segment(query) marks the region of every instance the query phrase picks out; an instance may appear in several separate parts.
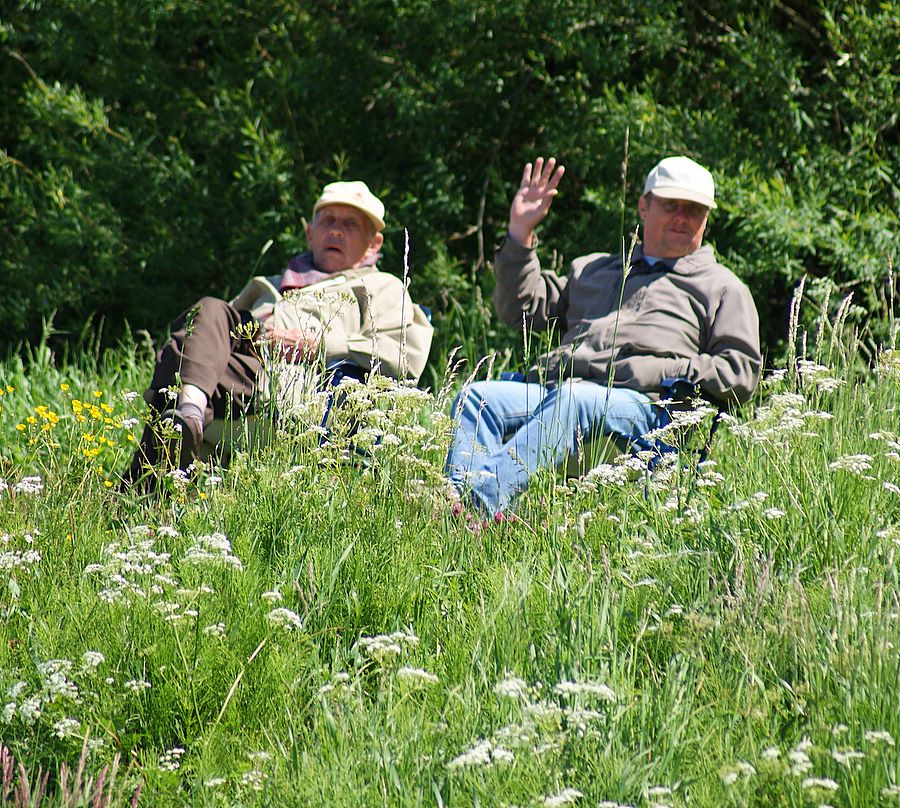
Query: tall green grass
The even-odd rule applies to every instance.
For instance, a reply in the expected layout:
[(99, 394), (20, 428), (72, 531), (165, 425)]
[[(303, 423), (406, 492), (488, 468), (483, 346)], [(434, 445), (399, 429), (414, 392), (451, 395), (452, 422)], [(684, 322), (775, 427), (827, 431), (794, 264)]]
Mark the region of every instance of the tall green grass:
[(327, 439), (316, 429), (323, 401), (316, 399), (266, 447), (236, 456), (227, 470), (211, 466), (151, 497), (118, 493), (115, 483), (139, 434), (131, 392), (143, 389), (150, 353), (136, 341), (112, 352), (55, 359), (42, 347), (0, 366), (3, 488), (0, 505), (0, 739), (15, 762), (0, 784), (0, 805), (15, 804), (14, 784), (48, 775), (45, 804), (58, 804), (81, 760), (85, 782), (119, 757), (114, 801), (153, 805), (821, 805), (900, 805), (900, 609), (896, 558), (900, 544), (900, 362), (887, 345), (871, 366), (837, 315), (809, 334), (791, 333), (789, 364), (768, 376), (755, 400), (717, 430), (710, 463), (696, 470), (687, 451), (652, 474), (614, 461), (572, 481), (550, 473), (539, 476), (521, 503), (519, 521), (482, 525), (453, 515), (442, 476), (450, 400), (461, 374), (424, 393), (388, 385), (354, 386)]

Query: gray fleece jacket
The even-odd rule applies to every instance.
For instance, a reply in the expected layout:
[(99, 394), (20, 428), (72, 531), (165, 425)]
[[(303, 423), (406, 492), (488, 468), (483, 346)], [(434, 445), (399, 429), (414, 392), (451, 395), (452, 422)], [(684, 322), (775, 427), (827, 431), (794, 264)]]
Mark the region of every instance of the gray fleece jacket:
[(595, 253), (575, 259), (567, 277), (542, 270), (535, 251), (506, 238), (495, 255), (496, 288), (492, 297), (497, 313), (509, 326), (534, 330), (552, 329), (561, 336), (560, 345), (542, 356), (528, 374), (528, 380), (548, 383), (573, 378), (609, 383), (639, 391), (658, 399), (662, 380), (669, 377), (685, 377), (714, 399), (731, 404), (747, 400), (758, 384), (761, 368), (758, 313), (748, 287), (716, 260), (710, 245), (677, 260), (670, 269), (661, 264), (648, 267), (639, 244), (633, 251), (632, 264), (623, 284), (623, 256)]

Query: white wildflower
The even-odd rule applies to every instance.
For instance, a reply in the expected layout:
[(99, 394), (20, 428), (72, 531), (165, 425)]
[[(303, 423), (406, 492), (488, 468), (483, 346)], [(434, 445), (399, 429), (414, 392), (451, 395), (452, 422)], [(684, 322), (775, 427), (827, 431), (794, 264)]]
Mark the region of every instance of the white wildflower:
[(134, 679), (126, 682), (124, 686), (126, 689), (135, 693), (139, 693), (151, 687), (151, 685), (148, 681), (140, 679)]
[(791, 763), (791, 775), (798, 776), (812, 769), (812, 763), (807, 754), (803, 750), (795, 749), (790, 751), (787, 755)]
[(835, 749), (831, 751), (831, 756), (836, 762), (849, 767), (852, 760), (863, 759), (865, 758), (865, 753), (854, 749), (844, 750), (843, 751)]
[(396, 678), (414, 686), (436, 684), (440, 681), (437, 676), (425, 670), (419, 668), (403, 667), (396, 672)]
[(768, 761), (773, 761), (779, 758), (781, 753), (779, 748), (773, 746), (767, 748), (762, 751), (761, 756), (762, 759)]
[(769, 520), (775, 520), (781, 518), (785, 515), (785, 511), (775, 507), (771, 507), (762, 511), (762, 516)]
[(485, 739), (471, 747), (446, 764), (447, 768), (452, 771), (458, 769), (478, 767), (491, 767), (494, 762), (511, 763), (514, 757), (512, 753), (502, 747), (495, 748), (490, 740)]
[(885, 730), (869, 730), (864, 733), (864, 739), (870, 743), (882, 742), (890, 746), (895, 746), (895, 741), (889, 732)]
[(354, 649), (381, 664), (388, 662), (402, 654), (405, 646), (416, 646), (420, 640), (414, 634), (402, 631), (397, 631), (390, 634), (378, 635), (371, 637), (362, 636), (355, 645)]
[(8, 688), (7, 695), (9, 699), (17, 700), (20, 696), (20, 695), (28, 689), (28, 683), (24, 681), (20, 681)]
[(871, 468), (873, 459), (870, 455), (864, 454), (856, 454), (854, 455), (844, 455), (839, 457), (829, 464), (829, 469), (836, 470), (843, 470), (854, 474), (859, 475)]
[(92, 673), (106, 660), (102, 653), (96, 651), (88, 650), (83, 654), (82, 659), (83, 670), (88, 673)]
[(232, 549), (229, 541), (224, 533), (218, 532), (212, 534), (196, 537), (192, 546), (188, 548), (185, 554), (185, 560), (192, 563), (209, 562), (231, 567), (239, 571), (243, 570), (242, 561), (232, 554)]
[(302, 618), (290, 609), (283, 607), (279, 607), (269, 612), (267, 618), (272, 625), (289, 631), (302, 628), (303, 624)]
[(126, 391), (121, 394), (122, 400), (126, 403), (130, 403), (138, 398), (139, 394), (135, 391)]
[(894, 797), (900, 797), (900, 785), (896, 784), (892, 784), (888, 786), (883, 788), (882, 788), (880, 792), (882, 796), (887, 798)]
[(182, 747), (174, 747), (160, 755), (158, 761), (159, 768), (165, 771), (177, 771), (180, 767), (181, 763), (181, 759), (185, 751)]
[(559, 806), (567, 805), (575, 802), (583, 796), (582, 792), (573, 788), (566, 788), (557, 794), (545, 797), (542, 804), (546, 808), (559, 808)]
[(241, 783), (257, 792), (262, 791), (265, 778), (266, 780), (266, 775), (261, 771), (256, 768), (245, 773), (242, 777)]
[(527, 699), (529, 690), (527, 683), (522, 679), (515, 677), (509, 677), (496, 683), (493, 689), (494, 694), (503, 698), (518, 699)]
[(813, 746), (811, 739), (805, 736), (795, 747), (796, 750), (804, 753), (810, 750)]
[(203, 783), (204, 787), (209, 788), (217, 788), (223, 785), (227, 782), (226, 778), (222, 777), (215, 777), (207, 780)]
[(648, 798), (652, 799), (671, 796), (673, 792), (671, 788), (664, 786), (652, 786), (647, 789), (646, 794)]
[(831, 779), (827, 778), (820, 778), (810, 777), (804, 779), (801, 784), (804, 789), (821, 789), (831, 791), (835, 791), (839, 788), (838, 783)]
[(283, 597), (280, 591), (276, 590), (265, 591), (260, 597), (264, 600), (270, 603), (277, 603), (282, 601)]
[(23, 721), (27, 724), (34, 724), (41, 715), (43, 703), (39, 696), (35, 695), (18, 705), (18, 713)]
[(217, 623), (208, 625), (203, 628), (202, 633), (208, 636), (213, 636), (219, 638), (223, 637), (225, 633), (225, 625), (222, 621)]
[(737, 770), (743, 777), (747, 778), (756, 775), (756, 769), (748, 761), (739, 760), (736, 764)]
[(31, 495), (35, 495), (41, 493), (44, 488), (44, 484), (40, 476), (26, 476), (13, 487), (16, 492)]
[(599, 682), (587, 681), (581, 682), (567, 681), (563, 681), (554, 686), (554, 694), (565, 696), (572, 696), (581, 695), (594, 696), (602, 700), (614, 702), (617, 698), (615, 692), (605, 684)]
[(71, 718), (64, 718), (53, 723), (53, 733), (56, 737), (63, 739), (77, 733), (81, 726), (78, 720)]

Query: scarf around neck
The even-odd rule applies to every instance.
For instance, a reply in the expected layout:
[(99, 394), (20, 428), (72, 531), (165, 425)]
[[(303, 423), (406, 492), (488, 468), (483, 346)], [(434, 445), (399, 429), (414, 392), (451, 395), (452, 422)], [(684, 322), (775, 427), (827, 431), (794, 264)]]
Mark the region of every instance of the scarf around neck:
[[(283, 293), (290, 290), (303, 288), (327, 279), (339, 273), (330, 273), (319, 270), (314, 266), (312, 253), (308, 251), (292, 257), (282, 276), (280, 284), (279, 291)], [(374, 266), (380, 257), (380, 252), (376, 254), (363, 262), (362, 266)]]

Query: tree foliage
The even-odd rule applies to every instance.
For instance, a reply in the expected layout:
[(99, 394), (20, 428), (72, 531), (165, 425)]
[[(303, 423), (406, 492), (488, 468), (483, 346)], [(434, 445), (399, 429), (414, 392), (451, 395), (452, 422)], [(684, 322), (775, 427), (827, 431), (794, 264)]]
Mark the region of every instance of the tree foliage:
[(636, 200), (644, 173), (664, 154), (687, 153), (713, 168), (722, 200), (708, 231), (721, 255), (755, 290), (770, 347), (782, 333), (790, 288), (803, 274), (822, 279), (821, 287), (853, 292), (872, 319), (883, 313), (885, 267), (897, 251), (898, 177), (896, 44), (900, 30), (895, 4), (814, 0), (676, 2), (672, 0), (510, 0), (502, 4), (473, 0), (321, 0), (317, 2), (200, 0), (19, 0), (0, 20), (0, 229), (0, 281), (7, 293), (5, 344), (37, 336), (44, 318), (69, 335), (102, 318), (107, 336), (118, 335), (126, 323), (156, 332), (200, 294), (234, 292), (254, 268), (276, 273), (302, 244), (302, 222), (321, 184), (338, 177), (363, 178), (387, 203), (386, 268), (400, 273), (408, 228), (413, 293), (436, 312), (440, 350), (461, 338), (462, 320), (449, 314), (481, 298), (492, 280), (483, 270), (504, 227), (510, 197), (523, 162), (538, 153), (557, 155), (568, 167), (562, 193), (542, 233), (545, 254), (569, 257), (595, 249), (615, 251), (637, 223)]

